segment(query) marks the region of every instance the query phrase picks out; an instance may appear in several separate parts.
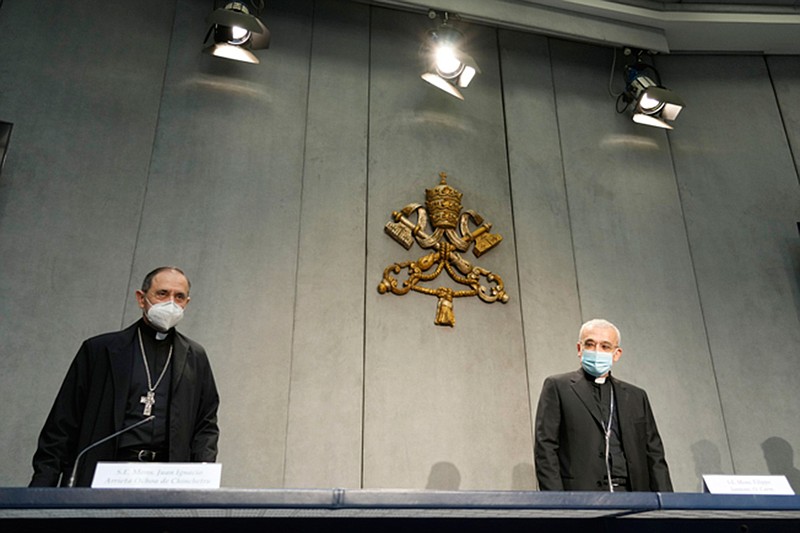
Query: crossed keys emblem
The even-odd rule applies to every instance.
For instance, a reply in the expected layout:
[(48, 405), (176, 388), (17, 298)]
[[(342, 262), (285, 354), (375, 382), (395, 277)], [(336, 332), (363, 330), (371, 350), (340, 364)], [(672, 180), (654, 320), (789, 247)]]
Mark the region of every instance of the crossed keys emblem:
[[(439, 185), (431, 189), (426, 189), (426, 205), (415, 203), (406, 205), (401, 211), (393, 211), (391, 220), (385, 226), (385, 232), (406, 249), (411, 249), (415, 240), (421, 248), (434, 250), (414, 261), (406, 261), (392, 264), (385, 269), (377, 290), (382, 294), (389, 292), (400, 296), (412, 291), (438, 297), (435, 325), (455, 326), (453, 298), (478, 296), (483, 302), (492, 303), (498, 300), (505, 304), (509, 299), (500, 276), (471, 263), (460, 254), (473, 247), (473, 253), (477, 259), (502, 242), (502, 235), (489, 233), (492, 226), (473, 210), (466, 210), (462, 213), (461, 199), (464, 195), (446, 183), (447, 175), (441, 171)], [(468, 288), (457, 290), (442, 286), (435, 289), (421, 285), (434, 280), (445, 270), (453, 281)], [(404, 270), (407, 277), (401, 283), (395, 276)], [(488, 283), (488, 287), (481, 283), (484, 278)]]

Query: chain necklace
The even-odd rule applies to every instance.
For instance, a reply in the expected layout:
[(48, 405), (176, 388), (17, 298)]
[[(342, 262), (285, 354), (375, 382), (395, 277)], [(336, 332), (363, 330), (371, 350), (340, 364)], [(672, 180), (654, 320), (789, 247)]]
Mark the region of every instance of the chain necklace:
[(137, 329), (137, 330), (140, 349), (146, 372), (148, 391), (146, 395), (140, 397), (140, 403), (144, 404), (143, 413), (144, 416), (151, 416), (152, 408), (155, 403), (155, 389), (158, 387), (162, 380), (170, 363), (173, 349), (172, 343), (170, 346), (168, 356), (165, 364), (159, 377), (154, 385), (153, 385), (146, 355), (142, 339), (141, 328)]

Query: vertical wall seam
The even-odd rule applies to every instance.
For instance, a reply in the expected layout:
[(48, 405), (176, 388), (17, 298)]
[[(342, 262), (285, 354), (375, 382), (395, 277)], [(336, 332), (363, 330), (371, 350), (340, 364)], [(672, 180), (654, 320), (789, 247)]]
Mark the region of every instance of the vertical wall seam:
[(152, 135), (150, 155), (145, 176), (145, 182), (140, 204), (139, 213), (139, 219), (137, 225), (131, 257), (129, 270), (128, 283), (122, 305), (122, 311), (120, 317), (120, 329), (126, 328), (125, 319), (125, 309), (127, 308), (129, 295), (133, 289), (134, 280), (133, 277), (144, 218), (144, 213), (151, 175), (151, 171), (155, 152), (161, 116), (161, 108), (163, 104), (167, 77), (169, 69), (169, 57), (171, 52), (176, 20), (177, 6), (177, 0), (174, 0), (172, 7), (172, 29), (170, 33), (166, 56), (163, 67), (161, 89), (156, 114), (156, 120)]
[(711, 345), (707, 322), (697, 272), (688, 225), (684, 203), (676, 168), (674, 151), (672, 145), (670, 133), (666, 131), (667, 143), (672, 169), (684, 231), (695, 287), (708, 354), (714, 380), (714, 384), (719, 405), (726, 445), (734, 473), (736, 469), (732, 449), (731, 441), (725, 414), (717, 372), (715, 366), (713, 352)]
[(798, 183), (800, 185), (800, 169), (798, 169), (797, 159), (795, 157), (788, 129), (781, 105), (774, 79), (770, 68), (768, 57), (763, 57), (768, 77), (773, 93), (777, 110), (780, 118), (782, 128), (786, 142), (791, 158), (792, 163), (794, 167)]
[[(577, 265), (577, 256), (575, 246), (574, 234), (566, 172), (563, 144), (563, 138), (560, 126), (558, 98), (558, 93), (556, 89), (556, 79), (554, 71), (552, 55), (551, 39), (547, 38), (547, 54), (550, 70), (554, 112), (557, 133), (559, 152), (562, 174), (562, 180), (564, 191), (565, 205), (570, 237), (570, 245), (572, 253), (574, 276), (579, 315), (583, 323), (584, 319), (582, 307), (582, 300), (580, 290), (579, 275)], [(617, 50), (613, 49), (615, 54)]]
[(366, 134), (365, 167), (364, 228), (364, 254), (363, 261), (364, 278), (362, 320), (362, 365), (361, 430), (360, 479), (360, 488), (364, 488), (365, 470), (365, 454), (366, 390), (367, 324), (367, 294), (369, 281), (368, 262), (369, 212), (370, 139), (371, 115), (371, 85), (372, 25), (373, 8), (369, 5), (367, 21), (368, 26), (367, 77)]
[(294, 282), (292, 322), (290, 336), (289, 365), (287, 375), (286, 410), (284, 433), (283, 462), (282, 468), (281, 485), (285, 487), (286, 483), (290, 420), (293, 366), (295, 351), (295, 345), (298, 304), (299, 269), (302, 240), (302, 230), (304, 189), (308, 140), (308, 128), (312, 81), (312, 60), (314, 47), (316, 14), (316, 0), (312, 0), (310, 40), (308, 50), (306, 100), (302, 155), (302, 161), (300, 167), (300, 193), (297, 222), (296, 251)]
[(519, 249), (515, 206), (514, 202), (513, 183), (507, 113), (505, 94), (506, 94), (503, 69), (502, 46), (500, 36), (500, 28), (495, 29), (498, 62), (501, 105), (504, 133), (504, 139), (511, 214), (512, 231), (514, 235), (514, 256), (518, 291), (520, 320), (525, 376), (526, 394), (529, 412), (528, 417), (531, 447), (530, 454), (531, 465), (533, 462), (533, 445), (534, 441), (533, 420), (533, 399), (531, 395), (530, 372), (524, 314), (523, 297), (521, 287)]

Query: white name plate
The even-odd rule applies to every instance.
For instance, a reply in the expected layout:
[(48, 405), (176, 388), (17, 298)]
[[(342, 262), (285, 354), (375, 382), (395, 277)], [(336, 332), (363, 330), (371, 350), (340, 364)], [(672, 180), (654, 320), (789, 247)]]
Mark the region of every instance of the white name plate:
[(221, 463), (180, 463), (170, 462), (166, 463), (148, 462), (98, 462), (95, 471), (91, 488), (98, 488), (187, 489), (216, 489), (220, 487), (221, 473)]
[(732, 475), (704, 475), (703, 478), (705, 491), (714, 494), (760, 494), (783, 495), (793, 495), (795, 494), (786, 477), (782, 475), (752, 475), (748, 476)]

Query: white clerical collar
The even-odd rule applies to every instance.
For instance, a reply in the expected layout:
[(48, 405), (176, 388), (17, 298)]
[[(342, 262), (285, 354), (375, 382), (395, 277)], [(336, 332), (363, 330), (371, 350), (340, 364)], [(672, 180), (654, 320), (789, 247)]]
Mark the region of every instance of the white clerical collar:
[(142, 321), (142, 325), (144, 329), (144, 333), (147, 335), (153, 334), (154, 338), (158, 341), (161, 341), (167, 338), (169, 334), (169, 331), (165, 332), (160, 331), (156, 329), (150, 324), (143, 320)]
[(606, 381), (607, 377), (598, 377), (596, 378), (595, 378), (594, 382), (598, 384), (604, 384)]

